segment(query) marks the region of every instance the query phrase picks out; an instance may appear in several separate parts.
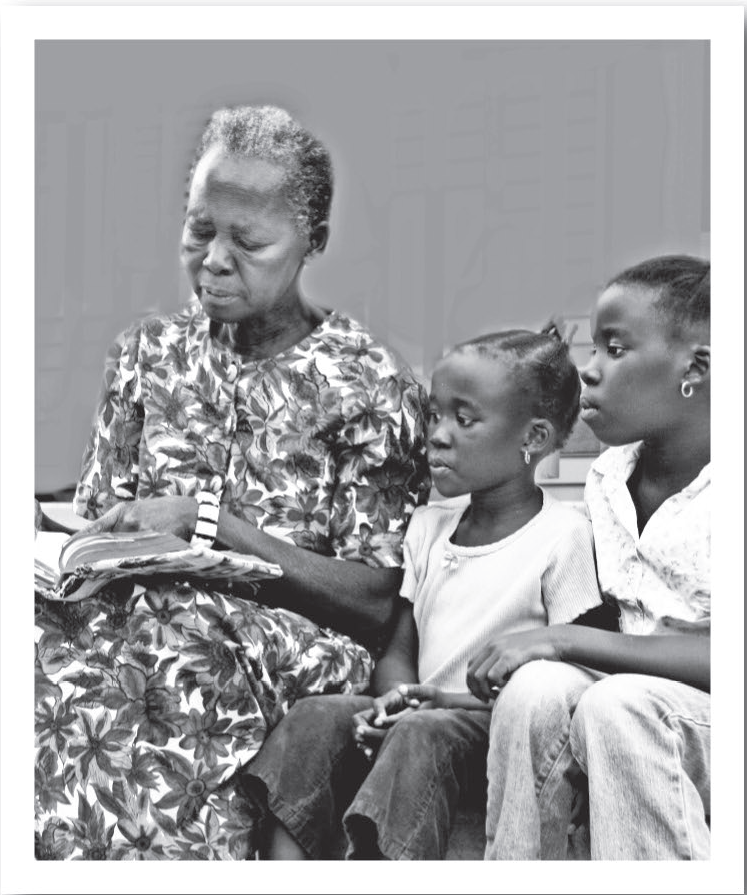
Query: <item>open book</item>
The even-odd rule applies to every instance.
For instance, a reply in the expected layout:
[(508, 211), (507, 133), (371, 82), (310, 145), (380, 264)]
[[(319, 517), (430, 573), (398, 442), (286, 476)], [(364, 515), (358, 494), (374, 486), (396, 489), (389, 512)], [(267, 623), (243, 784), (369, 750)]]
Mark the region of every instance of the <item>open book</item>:
[[(78, 601), (92, 595), (112, 580), (124, 578), (139, 580), (166, 576), (177, 579), (222, 582), (254, 582), (283, 575), (280, 567), (255, 556), (193, 545), (173, 534), (147, 531), (111, 532), (70, 537), (60, 532), (39, 532), (36, 539), (35, 560), (35, 588), (48, 598)], [(54, 556), (60, 557), (55, 566)]]

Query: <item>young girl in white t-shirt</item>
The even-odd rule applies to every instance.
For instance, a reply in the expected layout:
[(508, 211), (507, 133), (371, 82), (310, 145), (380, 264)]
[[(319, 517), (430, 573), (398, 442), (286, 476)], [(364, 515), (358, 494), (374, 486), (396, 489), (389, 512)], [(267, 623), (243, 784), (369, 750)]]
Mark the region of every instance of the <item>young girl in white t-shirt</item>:
[(537, 462), (563, 445), (577, 419), (581, 381), (558, 331), (539, 333), (518, 330), (484, 336), (458, 346), (437, 364), (432, 379), (428, 452), (434, 484), (445, 500), (414, 511), (404, 543), (405, 559), (400, 605), (389, 646), (375, 667), (370, 696), (326, 696), (301, 699), (271, 734), (246, 771), (247, 791), (264, 809), (266, 836), (259, 855), (272, 859), (323, 858), (333, 853), (342, 814), (349, 858), (443, 859), (460, 794), (471, 784), (483, 782), (491, 708), (466, 690), (468, 660), (499, 633), (519, 632), (552, 624), (572, 622), (600, 605), (590, 526), (582, 513), (555, 500), (534, 482)]

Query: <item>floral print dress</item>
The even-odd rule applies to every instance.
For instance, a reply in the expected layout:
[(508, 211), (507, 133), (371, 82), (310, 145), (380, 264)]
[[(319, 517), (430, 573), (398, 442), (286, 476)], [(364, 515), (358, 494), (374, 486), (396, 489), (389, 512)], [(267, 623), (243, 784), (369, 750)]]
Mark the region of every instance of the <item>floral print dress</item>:
[[(300, 696), (328, 692), (360, 692), (367, 687), (373, 659), (367, 650), (350, 638), (287, 610), (262, 604), (262, 585), (225, 585), (215, 588), (184, 579), (148, 584), (116, 582), (92, 598), (70, 603), (36, 597), (36, 853), (38, 859), (243, 859), (252, 852), (253, 813), (237, 782), (236, 770), (256, 754), (267, 732)], [(94, 519), (119, 500), (213, 490), (233, 513), (269, 533), (327, 556), (383, 567), (401, 566), (404, 528), (415, 506), (425, 501), (429, 485), (425, 453), (425, 393), (404, 364), (356, 322), (334, 311), (304, 340), (271, 360), (247, 361), (218, 338), (197, 302), (176, 315), (150, 318), (122, 333), (107, 357), (103, 390), (74, 502), (77, 512)]]

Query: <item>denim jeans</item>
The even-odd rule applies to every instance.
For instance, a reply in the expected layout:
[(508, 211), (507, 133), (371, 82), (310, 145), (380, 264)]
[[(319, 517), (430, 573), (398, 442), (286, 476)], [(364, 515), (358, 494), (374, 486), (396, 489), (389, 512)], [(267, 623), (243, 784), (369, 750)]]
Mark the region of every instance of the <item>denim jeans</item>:
[(492, 715), (488, 761), (487, 859), (566, 859), (568, 834), (575, 796), (588, 785), (590, 846), (592, 859), (708, 859), (710, 851), (710, 695), (681, 683), (647, 675), (623, 674), (606, 675), (583, 667), (537, 660), (520, 668), (499, 696)]
[(372, 705), (371, 697), (332, 695), (300, 699), (272, 732), (242, 775), (254, 799), (266, 797), (266, 807), (285, 827), (310, 858), (328, 858), (339, 836), (341, 818), (347, 836), (347, 859), (441, 859), (445, 855), (460, 793), (477, 785), (485, 786), (485, 766), (490, 718), (489, 712), (445, 709), (422, 710), (405, 716), (388, 731), (372, 766), (353, 741), (352, 715)]

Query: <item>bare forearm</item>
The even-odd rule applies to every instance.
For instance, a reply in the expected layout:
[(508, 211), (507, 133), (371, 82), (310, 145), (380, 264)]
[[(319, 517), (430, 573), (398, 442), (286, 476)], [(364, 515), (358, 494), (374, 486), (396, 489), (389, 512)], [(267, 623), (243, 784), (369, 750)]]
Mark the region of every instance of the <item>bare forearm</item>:
[(416, 667), (408, 657), (386, 654), (377, 662), (371, 677), (371, 690), (374, 696), (381, 695), (403, 684), (417, 683), (418, 679)]
[(283, 570), (283, 577), (263, 585), (262, 599), (305, 615), (315, 621), (364, 640), (373, 640), (389, 625), (401, 578), (401, 570), (372, 568), (360, 562), (344, 561), (320, 555), (280, 540), (233, 516), (222, 508), (219, 519), (218, 541), (233, 550), (256, 555), (267, 561), (278, 564)]
[(443, 692), (443, 708), (459, 708), (471, 710), (492, 711), (492, 703), (487, 704), (466, 691), (457, 693), (447, 692)]
[(610, 673), (640, 673), (678, 680), (702, 690), (710, 692), (710, 638), (707, 634), (697, 635), (644, 636), (623, 634), (574, 625), (553, 626), (562, 661), (584, 665)]

